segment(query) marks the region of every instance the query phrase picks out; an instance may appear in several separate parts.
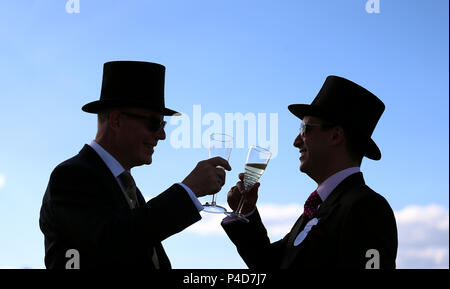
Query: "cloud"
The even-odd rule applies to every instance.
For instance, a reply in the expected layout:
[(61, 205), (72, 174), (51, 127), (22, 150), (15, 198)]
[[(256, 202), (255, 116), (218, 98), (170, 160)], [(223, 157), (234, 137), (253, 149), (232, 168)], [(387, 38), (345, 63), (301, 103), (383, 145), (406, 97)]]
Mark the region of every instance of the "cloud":
[(449, 268), (449, 214), (448, 209), (435, 204), (424, 206), (410, 205), (399, 211), (395, 212), (397, 222), (398, 230), (399, 247), (397, 259), (397, 268)]
[(222, 220), (226, 217), (222, 214), (217, 214), (201, 212), (202, 220), (188, 227), (185, 231), (195, 233), (201, 235), (201, 236), (212, 235), (226, 236), (226, 235), (220, 224)]
[(0, 189), (2, 189), (4, 187), (6, 180), (5, 176), (2, 174), (0, 174)]
[[(398, 241), (397, 268), (449, 268), (449, 213), (447, 209), (440, 205), (432, 204), (427, 206), (409, 205), (402, 209), (395, 212), (398, 230)], [(276, 241), (280, 239), (289, 232), (297, 219), (303, 211), (302, 205), (296, 204), (291, 204), (283, 205), (282, 204), (259, 204), (258, 208), (272, 242)], [(205, 236), (226, 236), (220, 224), (224, 216), (221, 214), (211, 214), (202, 212), (203, 219), (186, 229), (186, 231)]]
[(296, 221), (303, 212), (303, 206), (299, 204), (289, 204), (285, 205), (271, 204), (259, 204), (258, 209), (262, 219), (268, 232), (268, 234), (272, 241), (275, 241), (285, 236), (292, 228)]

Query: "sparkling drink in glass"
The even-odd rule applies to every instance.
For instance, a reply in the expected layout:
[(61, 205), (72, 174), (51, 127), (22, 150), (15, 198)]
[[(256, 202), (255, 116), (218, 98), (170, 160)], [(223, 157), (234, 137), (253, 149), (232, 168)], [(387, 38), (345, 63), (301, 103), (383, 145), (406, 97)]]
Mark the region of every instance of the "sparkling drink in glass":
[(267, 166), (271, 156), (271, 152), (266, 149), (256, 146), (251, 146), (248, 153), (245, 167), (244, 178), (244, 194), (241, 198), (237, 208), (234, 212), (226, 214), (231, 217), (244, 222), (250, 222), (242, 213), (242, 209), (245, 202), (245, 192), (248, 192), (255, 183), (259, 181), (260, 178), (265, 170)]
[[(218, 156), (223, 158), (228, 161), (230, 156), (233, 143), (233, 137), (229, 135), (220, 133), (213, 133), (210, 137), (209, 156), (210, 158)], [(228, 211), (223, 207), (216, 204), (216, 195), (218, 194), (213, 194), (211, 203), (207, 202), (203, 205), (205, 211), (211, 213), (224, 213)]]

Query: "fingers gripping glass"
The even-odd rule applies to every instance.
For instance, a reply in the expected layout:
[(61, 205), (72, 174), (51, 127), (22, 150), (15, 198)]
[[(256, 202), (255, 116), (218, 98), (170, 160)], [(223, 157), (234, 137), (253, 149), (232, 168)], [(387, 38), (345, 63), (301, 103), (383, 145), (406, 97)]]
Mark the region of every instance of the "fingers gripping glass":
[(245, 202), (245, 195), (259, 179), (262, 175), (266, 168), (269, 161), (271, 157), (271, 153), (269, 150), (256, 146), (251, 146), (249, 149), (245, 166), (244, 181), (244, 193), (241, 198), (237, 208), (233, 213), (227, 213), (227, 215), (238, 220), (248, 223), (249, 221), (242, 213), (242, 209)]
[[(210, 137), (209, 156), (210, 158), (220, 156), (228, 161), (230, 156), (231, 151), (233, 142), (233, 137), (226, 134), (217, 133), (213, 133)], [(213, 194), (211, 203), (206, 202), (203, 206), (205, 211), (211, 213), (225, 213), (227, 210), (223, 207), (216, 204), (216, 195), (218, 194)]]
[(141, 120), (143, 121), (149, 131), (154, 132), (156, 132), (161, 129), (165, 129), (164, 128), (166, 124), (166, 121), (159, 119), (158, 117), (146, 116), (141, 115), (127, 112), (120, 112), (123, 114), (129, 117)]

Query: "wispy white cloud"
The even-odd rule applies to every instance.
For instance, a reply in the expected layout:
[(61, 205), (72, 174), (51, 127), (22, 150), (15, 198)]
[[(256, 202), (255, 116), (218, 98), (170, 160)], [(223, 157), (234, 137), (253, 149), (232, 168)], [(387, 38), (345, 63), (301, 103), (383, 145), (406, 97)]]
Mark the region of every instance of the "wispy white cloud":
[[(442, 206), (433, 204), (433, 205), (424, 206), (410, 205), (402, 209), (395, 212), (398, 229), (398, 239), (399, 243), (397, 261), (397, 268), (449, 268), (449, 214), (448, 210)], [(280, 204), (259, 204), (258, 208), (271, 240), (275, 241), (281, 238), (289, 232), (296, 220), (303, 211), (302, 205), (298, 204), (278, 205)], [(203, 219), (186, 229), (186, 231), (206, 236), (216, 235), (217, 236), (226, 236), (220, 224), (224, 216), (221, 214), (217, 214), (202, 213)]]
[(275, 241), (281, 238), (289, 232), (294, 224), (298, 218), (303, 212), (303, 205), (293, 203), (293, 204), (282, 205), (276, 204), (262, 204), (258, 205), (258, 209), (260, 213), (262, 219), (268, 232), (268, 234), (272, 241)]
[(226, 217), (222, 214), (217, 214), (201, 212), (202, 220), (192, 225), (186, 229), (186, 231), (198, 234), (203, 236), (210, 235), (215, 235), (224, 236), (226, 235), (220, 224), (222, 220)]
[(449, 268), (449, 211), (440, 205), (432, 204), (427, 206), (422, 206), (410, 205), (401, 210), (395, 212), (398, 229), (399, 247), (397, 261), (398, 268)]
[(6, 178), (3, 174), (0, 173), (0, 189), (1, 189), (5, 186)]

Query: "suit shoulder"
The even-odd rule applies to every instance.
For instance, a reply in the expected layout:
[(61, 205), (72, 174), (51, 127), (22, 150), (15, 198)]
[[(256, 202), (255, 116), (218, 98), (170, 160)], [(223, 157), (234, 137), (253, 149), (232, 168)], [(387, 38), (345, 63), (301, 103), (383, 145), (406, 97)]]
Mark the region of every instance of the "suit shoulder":
[(74, 157), (64, 161), (56, 166), (53, 170), (51, 174), (51, 178), (54, 177), (64, 176), (71, 175), (80, 175), (78, 174), (85, 175), (89, 175), (89, 171), (94, 170), (94, 168), (88, 163), (81, 160), (78, 156), (74, 156)]
[(79, 172), (83, 172), (88, 174), (92, 174), (92, 172), (98, 171), (102, 166), (106, 166), (101, 159), (93, 149), (86, 145), (81, 151), (76, 155), (64, 161), (57, 165), (53, 172), (70, 172), (74, 173)]
[(348, 201), (350, 201), (359, 203), (362, 202), (374, 202), (387, 203), (387, 201), (383, 196), (376, 192), (368, 186), (365, 184), (361, 184), (353, 187), (348, 191), (349, 192), (342, 197)]
[(104, 171), (100, 169), (102, 164), (101, 161), (97, 162), (94, 155), (88, 155), (80, 153), (62, 162), (55, 167), (52, 172), (50, 176), (49, 185), (59, 184), (63, 184), (66, 186), (72, 186), (77, 187), (83, 183), (90, 182), (96, 180), (101, 179), (101, 173)]
[[(103, 197), (109, 192), (107, 188), (105, 188), (109, 176), (107, 167), (94, 159), (93, 159), (79, 154), (61, 163), (55, 167), (50, 176), (49, 180), (43, 199), (43, 204), (53, 200), (69, 199), (78, 201), (85, 198), (91, 198), (92, 200)], [(110, 178), (113, 178), (112, 173)]]
[(358, 216), (381, 216), (390, 218), (394, 218), (394, 214), (392, 209), (390, 205), (386, 199), (381, 195), (376, 192), (366, 185), (365, 185), (360, 188), (353, 191), (349, 199), (347, 203), (349, 211), (353, 217), (357, 215)]
[(368, 202), (389, 207), (390, 209), (390, 206), (388, 202), (385, 198), (385, 197), (380, 194), (376, 192), (366, 185), (365, 186), (365, 187), (361, 196), (360, 202)]
[(342, 196), (340, 202), (341, 206), (346, 209), (347, 212), (353, 214), (364, 214), (368, 213), (373, 214), (384, 214), (393, 215), (393, 211), (388, 202), (383, 196), (376, 192), (364, 183), (360, 183), (349, 188)]

